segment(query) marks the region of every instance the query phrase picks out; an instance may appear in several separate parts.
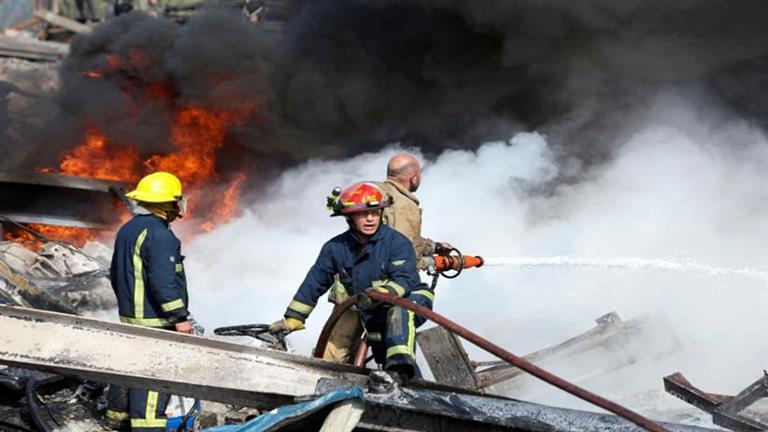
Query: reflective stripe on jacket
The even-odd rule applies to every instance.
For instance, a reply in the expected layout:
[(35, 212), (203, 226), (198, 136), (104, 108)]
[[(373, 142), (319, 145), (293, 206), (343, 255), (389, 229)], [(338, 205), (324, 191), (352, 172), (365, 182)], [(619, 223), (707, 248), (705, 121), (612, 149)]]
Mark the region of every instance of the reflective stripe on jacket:
[(166, 221), (154, 215), (143, 214), (135, 216), (120, 228), (116, 237), (110, 275), (112, 287), (117, 297), (118, 306), (121, 322), (151, 327), (168, 327), (188, 316), (188, 298), (181, 246), (180, 242), (170, 229)]

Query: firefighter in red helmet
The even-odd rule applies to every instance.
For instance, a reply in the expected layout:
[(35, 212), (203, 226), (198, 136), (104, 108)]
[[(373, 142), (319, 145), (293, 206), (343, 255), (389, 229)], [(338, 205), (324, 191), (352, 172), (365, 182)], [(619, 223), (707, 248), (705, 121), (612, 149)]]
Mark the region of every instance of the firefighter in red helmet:
[[(303, 329), (305, 321), (310, 315), (320, 297), (330, 289), (342, 289), (349, 295), (358, 295), (370, 289), (409, 299), (420, 305), (431, 308), (434, 295), (427, 285), (421, 283), (417, 270), (413, 245), (405, 236), (381, 223), (381, 211), (391, 204), (391, 199), (378, 183), (372, 182), (360, 182), (352, 185), (343, 190), (332, 205), (333, 216), (344, 216), (349, 228), (324, 244), (317, 259), (288, 306), (283, 319), (272, 324), (271, 331), (287, 333)], [(376, 362), (395, 375), (402, 382), (414, 376), (417, 372), (415, 359), (415, 329), (425, 320), (402, 308), (385, 304), (358, 304), (357, 313), (364, 326)]]

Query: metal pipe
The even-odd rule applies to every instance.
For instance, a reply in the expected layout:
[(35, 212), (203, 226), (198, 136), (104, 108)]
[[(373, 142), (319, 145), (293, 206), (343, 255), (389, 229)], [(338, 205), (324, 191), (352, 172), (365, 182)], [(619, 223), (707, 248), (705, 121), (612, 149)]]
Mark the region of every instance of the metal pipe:
[(629, 409), (567, 381), (498, 346), (443, 316), (403, 298), (397, 297), (372, 290), (364, 292), (371, 299), (396, 305), (414, 312), (444, 327), (474, 344), (538, 378), (571, 394), (628, 420), (647, 430), (654, 432), (664, 432), (668, 430), (655, 422)]

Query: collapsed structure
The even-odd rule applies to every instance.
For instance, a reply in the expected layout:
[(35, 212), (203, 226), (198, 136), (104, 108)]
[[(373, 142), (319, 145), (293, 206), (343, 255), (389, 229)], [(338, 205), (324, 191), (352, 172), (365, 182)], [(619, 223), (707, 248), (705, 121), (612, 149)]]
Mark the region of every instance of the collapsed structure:
[[(339, 365), (260, 347), (246, 346), (219, 339), (200, 338), (86, 318), (81, 315), (114, 308), (114, 300), (106, 278), (109, 249), (97, 242), (86, 243), (82, 249), (62, 241), (50, 241), (30, 227), (53, 222), (71, 227), (100, 229), (110, 224), (92, 209), (109, 205), (117, 216), (121, 195), (120, 185), (52, 175), (17, 176), (3, 175), (8, 197), (34, 188), (36, 196), (53, 198), (20, 208), (22, 200), (4, 200), (2, 219), (8, 241), (0, 243), (0, 300), (10, 306), (0, 306), (0, 362), (12, 367), (0, 369), (0, 384), (12, 392), (0, 412), (0, 422), (21, 427), (77, 422), (79, 428), (96, 428), (103, 383), (158, 388), (173, 394), (266, 410), (322, 398), (352, 388), (359, 389), (352, 400), (330, 402), (303, 414), (302, 418), (287, 417), (285, 430), (315, 428), (327, 430), (568, 430), (637, 430), (637, 426), (611, 415), (545, 406), (495, 395), (514, 394), (523, 372), (502, 362), (471, 362), (457, 336), (439, 326), (419, 333), (418, 340), (435, 381), (416, 380), (402, 389), (382, 375), (370, 375), (363, 365)], [(625, 367), (640, 357), (664, 355), (679, 348), (677, 340), (663, 322), (641, 319), (624, 322), (615, 313), (599, 318), (594, 330), (525, 357), (544, 367), (550, 362), (569, 361), (596, 349), (616, 356), (607, 369)], [(83, 206), (45, 206), (57, 197), (69, 197), (85, 193), (78, 201)], [(56, 414), (42, 413), (36, 392), (48, 393)], [(648, 333), (659, 342), (650, 349), (632, 344)], [(692, 431), (704, 428), (665, 423), (666, 430)], [(77, 410), (57, 402), (57, 396), (81, 401)], [(228, 416), (212, 416), (206, 425), (216, 425)], [(155, 364), (175, 365), (169, 368), (155, 368)], [(24, 242), (37, 248), (36, 252), (24, 246)], [(113, 341), (120, 340), (117, 351)]]
[[(379, 375), (369, 379), (364, 368), (330, 364), (298, 356), (225, 342), (156, 332), (77, 316), (110, 309), (115, 302), (105, 278), (109, 249), (93, 241), (79, 248), (65, 242), (47, 241), (43, 228), (52, 226), (72, 228), (85, 235), (94, 230), (111, 228), (115, 222), (93, 207), (113, 207), (120, 195), (118, 185), (73, 177), (1, 173), (0, 178), (0, 223), (10, 241), (0, 244), (0, 302), (23, 307), (1, 307), (0, 362), (13, 366), (0, 370), (0, 383), (7, 391), (0, 399), (0, 420), (8, 428), (45, 427), (48, 423), (93, 420), (99, 415), (99, 397), (104, 383), (159, 387), (176, 394), (267, 410), (326, 395), (351, 387), (364, 390), (353, 399), (306, 413), (287, 427), (296, 429), (359, 430), (637, 430), (636, 426), (610, 415), (550, 407), (497, 396), (510, 395), (529, 378), (523, 371), (504, 362), (477, 362), (470, 359), (456, 335), (438, 327), (420, 333), (419, 343), (437, 383), (419, 381), (407, 388), (398, 388)], [(565, 361), (585, 366), (584, 374), (595, 374), (628, 365), (645, 356), (662, 356), (678, 348), (674, 334), (658, 330), (659, 323), (642, 319), (623, 321), (613, 313), (600, 317), (594, 330), (524, 357), (539, 366)], [(713, 414), (714, 423), (738, 430), (764, 430), (766, 425), (745, 408), (766, 394), (764, 377), (735, 397), (709, 394), (694, 387), (680, 374), (665, 378), (666, 389)], [(184, 151), (200, 151), (185, 140), (184, 130), (197, 132), (196, 138), (226, 140), (226, 131), (242, 114), (170, 104), (175, 117), (169, 134)], [(14, 38), (0, 38), (0, 53), (39, 60), (59, 60), (69, 51), (67, 45)], [(123, 79), (126, 71), (143, 64), (140, 55), (107, 56), (91, 69), (73, 71), (92, 84), (112, 73)], [(33, 26), (45, 22), (72, 32), (90, 32), (90, 28), (47, 13), (36, 13)], [(135, 89), (154, 103), (166, 103), (176, 89), (159, 86)], [(102, 148), (115, 137), (99, 130), (85, 132), (83, 147)], [(598, 371), (578, 359), (597, 349), (613, 361)], [(159, 372), (129, 355), (138, 351), (151, 351), (150, 361), (179, 366)], [(652, 348), (634, 344), (645, 331), (662, 336)], [(111, 356), (102, 347), (117, 339), (125, 342), (120, 356)], [(43, 392), (54, 415), (44, 413), (36, 397)], [(77, 398), (81, 409), (69, 412), (62, 401)], [(669, 430), (706, 430), (689, 426), (665, 424)], [(132, 162), (178, 163), (178, 159), (151, 159)], [(182, 16), (197, 7), (167, 9)], [(213, 121), (212, 134), (202, 126)], [(267, 8), (277, 8), (273, 2), (264, 2)], [(228, 78), (216, 76), (216, 84)], [(34, 243), (33, 250), (21, 245)], [(218, 417), (211, 425), (226, 420)]]

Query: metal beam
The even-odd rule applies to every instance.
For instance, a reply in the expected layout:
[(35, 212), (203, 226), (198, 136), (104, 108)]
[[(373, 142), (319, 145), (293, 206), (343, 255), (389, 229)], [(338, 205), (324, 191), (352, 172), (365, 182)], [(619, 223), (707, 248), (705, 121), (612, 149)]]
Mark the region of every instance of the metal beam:
[[(603, 357), (604, 361), (600, 368), (596, 368), (594, 362), (590, 362), (590, 369), (584, 368), (583, 373), (576, 373), (582, 377), (614, 370), (636, 362), (641, 358), (653, 358), (679, 349), (679, 341), (671, 328), (663, 317), (642, 317), (623, 321), (616, 312), (610, 312), (596, 319), (597, 325), (586, 332), (554, 345), (524, 356), (526, 360), (543, 367), (564, 362), (573, 365), (587, 364), (580, 360), (580, 356), (589, 356), (595, 350), (603, 350), (608, 352)], [(517, 379), (527, 379), (522, 370), (499, 361), (495, 366), (476, 372), (478, 387), (483, 388), (501, 384), (505, 392), (510, 391), (517, 384)], [(647, 339), (655, 341), (650, 348), (646, 343)]]
[(314, 394), (316, 383), (322, 378), (340, 378), (362, 372), (358, 368), (276, 351), (256, 348), (172, 332), (109, 322), (51, 312), (0, 305), (0, 363), (129, 387), (151, 388), (174, 394), (239, 405), (268, 409), (291, 402), (295, 396)]
[[(610, 414), (555, 407), (500, 397), (478, 394), (464, 394), (448, 391), (429, 390), (410, 387), (404, 388), (396, 387), (389, 391), (379, 392), (372, 390), (364, 393), (365, 408), (357, 427), (363, 430), (404, 431), (446, 430), (487, 432), (498, 431), (585, 432), (642, 432), (641, 427)], [(360, 383), (336, 380), (322, 380), (317, 388), (319, 393), (361, 385)], [(713, 429), (670, 423), (662, 423), (666, 430), (673, 432), (693, 432), (714, 431)]]
[(29, 223), (102, 229), (108, 229), (115, 226), (119, 221), (118, 209), (120, 205), (117, 196), (112, 190), (118, 191), (120, 185), (116, 183), (54, 174), (43, 174), (21, 175), (17, 173), (0, 171), (0, 214), (18, 223)]
[(689, 382), (682, 373), (677, 372), (664, 378), (665, 391), (702, 410), (711, 414), (715, 424), (738, 432), (755, 432), (768, 430), (768, 424), (740, 415), (739, 413), (760, 399), (768, 396), (768, 377), (764, 376), (734, 397), (704, 392)]

